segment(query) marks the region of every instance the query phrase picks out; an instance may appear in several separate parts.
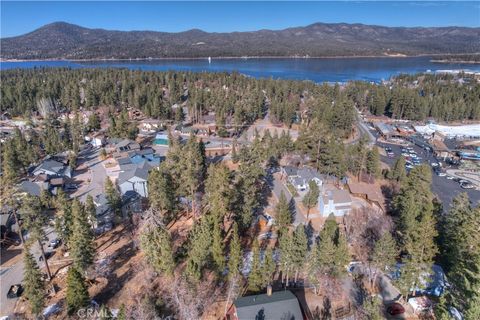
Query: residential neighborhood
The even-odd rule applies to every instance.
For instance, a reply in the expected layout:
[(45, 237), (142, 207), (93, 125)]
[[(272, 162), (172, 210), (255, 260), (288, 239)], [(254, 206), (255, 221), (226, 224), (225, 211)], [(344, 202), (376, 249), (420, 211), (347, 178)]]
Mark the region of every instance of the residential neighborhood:
[[(117, 2), (19, 2), (3, 3), (0, 62), (0, 320), (26, 319), (165, 320), (399, 320), (480, 320), (480, 75), (477, 39), (480, 35), (476, 6), (469, 3), (351, 2), (236, 2)], [(113, 19), (122, 23), (121, 30), (113, 30)], [(80, 20), (90, 27), (75, 25)]]

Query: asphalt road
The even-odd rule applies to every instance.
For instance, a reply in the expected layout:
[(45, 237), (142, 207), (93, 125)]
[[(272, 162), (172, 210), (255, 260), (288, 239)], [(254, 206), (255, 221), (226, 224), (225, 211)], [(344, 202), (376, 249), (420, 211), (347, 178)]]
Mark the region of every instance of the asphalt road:
[[(23, 259), (21, 259), (16, 264), (9, 267), (0, 269), (0, 316), (6, 316), (11, 315), (14, 311), (15, 305), (18, 299), (7, 299), (7, 294), (10, 287), (16, 284), (22, 284), (23, 280), (24, 266)], [(44, 241), (44, 248), (45, 252), (52, 251), (47, 247), (50, 240), (58, 238), (53, 228), (49, 226), (44, 229), (48, 240), (49, 241)], [(40, 249), (36, 243), (32, 248), (32, 253), (37, 261), (42, 272), (46, 273), (44, 262), (38, 262), (39, 257), (41, 256)], [(27, 240), (28, 235), (25, 235)]]
[(85, 202), (88, 195), (91, 195), (94, 199), (95, 196), (104, 192), (104, 183), (107, 176), (106, 171), (102, 164), (102, 162), (99, 157), (99, 150), (101, 149), (95, 148), (97, 149), (87, 150), (83, 151), (80, 155), (79, 164), (84, 164), (87, 168), (87, 172), (75, 175), (74, 178), (78, 177), (80, 175), (87, 175), (82, 177), (82, 179), (86, 178), (90, 179), (90, 183), (83, 183), (81, 187), (75, 192), (71, 194), (71, 198), (79, 198), (80, 202)]

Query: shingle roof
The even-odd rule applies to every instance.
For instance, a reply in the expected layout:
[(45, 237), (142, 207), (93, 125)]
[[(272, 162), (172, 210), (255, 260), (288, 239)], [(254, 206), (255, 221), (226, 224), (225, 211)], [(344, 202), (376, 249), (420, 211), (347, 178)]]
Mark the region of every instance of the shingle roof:
[(37, 184), (33, 182), (27, 180), (22, 182), (19, 185), (19, 189), (31, 195), (36, 196), (40, 196), (41, 194), (41, 187)]
[(148, 173), (149, 171), (152, 167), (145, 161), (146, 162), (141, 162), (138, 166), (136, 165), (130, 165), (122, 166), (121, 169), (127, 169), (121, 172), (120, 173), (118, 179), (118, 184), (120, 185), (125, 182), (134, 177), (138, 177), (142, 179), (147, 180), (148, 178)]
[(234, 303), (236, 310), (237, 316), (239, 320), (262, 319), (274, 319), (297, 320), (302, 320), (303, 318), (299, 303), (297, 299), (293, 293), (289, 291), (280, 291), (278, 292), (274, 292), (270, 297), (266, 294), (249, 296), (238, 298)]
[(58, 174), (63, 170), (65, 166), (64, 164), (54, 160), (49, 159), (42, 162), (35, 170), (35, 171), (40, 170), (44, 170), (54, 172)]

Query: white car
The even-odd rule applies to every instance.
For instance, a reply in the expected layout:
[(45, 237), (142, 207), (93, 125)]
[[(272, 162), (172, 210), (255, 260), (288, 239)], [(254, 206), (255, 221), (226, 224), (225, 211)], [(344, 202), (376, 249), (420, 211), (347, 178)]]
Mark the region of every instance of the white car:
[(432, 162), (431, 165), (433, 167), (437, 167), (440, 165), (436, 162)]
[(451, 180), (455, 179), (454, 178), (453, 176), (448, 175), (447, 174), (446, 179)]

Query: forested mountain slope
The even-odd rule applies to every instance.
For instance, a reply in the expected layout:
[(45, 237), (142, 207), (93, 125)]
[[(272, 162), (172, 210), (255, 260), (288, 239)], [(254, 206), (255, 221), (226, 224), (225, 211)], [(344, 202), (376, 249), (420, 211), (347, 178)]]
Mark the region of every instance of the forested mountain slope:
[(471, 53), (480, 52), (480, 28), (450, 27), (428, 28), (417, 28), (391, 27), (338, 23), (334, 24), (316, 23), (308, 26), (291, 28), (280, 30), (262, 30), (250, 32), (210, 33), (195, 29), (176, 33), (149, 31), (114, 31), (99, 29), (90, 29), (62, 22), (56, 22), (42, 27), (25, 35), (1, 39), (1, 59), (98, 59), (159, 58), (174, 57), (181, 58), (232, 56), (309, 56), (313, 57), (330, 56), (361, 56), (402, 54), (406, 55)]

